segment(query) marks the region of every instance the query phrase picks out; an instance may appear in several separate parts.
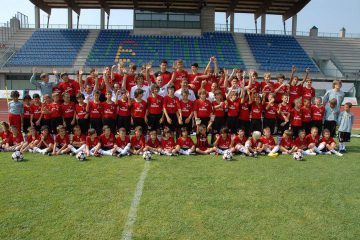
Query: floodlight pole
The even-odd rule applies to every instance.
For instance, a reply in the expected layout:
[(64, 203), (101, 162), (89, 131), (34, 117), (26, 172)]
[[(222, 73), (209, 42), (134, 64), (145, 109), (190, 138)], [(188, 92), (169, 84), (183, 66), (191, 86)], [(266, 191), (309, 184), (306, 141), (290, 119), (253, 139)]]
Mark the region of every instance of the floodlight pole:
[(40, 28), (40, 8), (36, 6), (35, 7), (35, 28), (38, 29)]
[(295, 36), (296, 36), (297, 28), (297, 14), (295, 14), (292, 18), (292, 35)]
[(105, 12), (103, 8), (101, 8), (100, 13), (100, 29), (104, 29), (105, 27)]
[(262, 14), (261, 17), (261, 34), (265, 34), (266, 30), (266, 14)]
[(72, 13), (72, 9), (70, 8), (68, 8), (68, 29), (72, 29), (73, 28), (72, 24), (73, 26)]

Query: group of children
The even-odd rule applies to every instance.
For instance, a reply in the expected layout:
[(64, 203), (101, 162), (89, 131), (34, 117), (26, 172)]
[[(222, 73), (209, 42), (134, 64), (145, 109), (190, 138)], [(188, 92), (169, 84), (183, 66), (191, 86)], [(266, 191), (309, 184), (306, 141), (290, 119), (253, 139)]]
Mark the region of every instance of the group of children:
[[(287, 154), (298, 152), (309, 155), (314, 155), (322, 153), (340, 155), (346, 151), (345, 143), (349, 141), (354, 117), (350, 110), (352, 105), (348, 102), (344, 106), (344, 110), (340, 112), (342, 99), (334, 97), (323, 102), (322, 97), (317, 97), (307, 70), (302, 82), (294, 75), (297, 68), (293, 67), (289, 83), (285, 83), (285, 75), (279, 75), (275, 84), (271, 80), (271, 75), (266, 73), (262, 82), (257, 82), (258, 74), (254, 71), (249, 73), (246, 81), (247, 73), (235, 68), (231, 74), (225, 69), (219, 70), (216, 58), (212, 56), (204, 73), (198, 73), (198, 64), (193, 64), (190, 73), (183, 69), (183, 61), (177, 61), (174, 65), (172, 74), (167, 71), (167, 61), (161, 61), (160, 71), (153, 73), (149, 65), (143, 66), (140, 74), (136, 74), (136, 66), (131, 64), (127, 70), (121, 63), (115, 72), (116, 66), (105, 68), (100, 78), (94, 68), (84, 81), (82, 69), (77, 73), (77, 80), (71, 80), (65, 72), (60, 75), (62, 82), (51, 85), (53, 89), (51, 94), (24, 95), (22, 103), (16, 90), (11, 93), (12, 100), (9, 104), (9, 124), (3, 121), (0, 133), (1, 149), (5, 151), (37, 152), (51, 155), (74, 154), (83, 151), (87, 156), (140, 154), (145, 151), (166, 155), (187, 154), (221, 154), (227, 151), (252, 156), (263, 154), (276, 157), (278, 153)], [(333, 96), (340, 96), (341, 81), (335, 80), (333, 84)], [(42, 86), (49, 86), (47, 74), (41, 74)], [(339, 146), (333, 141), (338, 127)], [(190, 136), (192, 132), (196, 132), (196, 144)], [(133, 128), (135, 134), (130, 138), (129, 134)], [(279, 135), (277, 144), (273, 135)], [(214, 63), (214, 71), (210, 68)]]

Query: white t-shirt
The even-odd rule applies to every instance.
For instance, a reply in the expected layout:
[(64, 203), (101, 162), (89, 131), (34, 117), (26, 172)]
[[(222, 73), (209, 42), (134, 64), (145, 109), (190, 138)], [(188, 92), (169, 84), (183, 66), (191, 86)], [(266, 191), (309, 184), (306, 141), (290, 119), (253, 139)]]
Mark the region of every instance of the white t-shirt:
[[(144, 92), (142, 98), (143, 100), (147, 102), (148, 96), (149, 98), (150, 91), (149, 87), (144, 85), (141, 88)], [(137, 89), (139, 89), (139, 87), (136, 85), (132, 87), (130, 93), (130, 98), (133, 99), (135, 98), (134, 94)]]
[[(189, 95), (188, 99), (191, 101), (195, 101), (196, 99), (195, 95), (193, 91), (194, 90), (188, 89), (189, 93)], [(176, 91), (175, 91), (174, 95), (180, 100), (182, 100), (182, 90), (181, 88), (179, 89)]]

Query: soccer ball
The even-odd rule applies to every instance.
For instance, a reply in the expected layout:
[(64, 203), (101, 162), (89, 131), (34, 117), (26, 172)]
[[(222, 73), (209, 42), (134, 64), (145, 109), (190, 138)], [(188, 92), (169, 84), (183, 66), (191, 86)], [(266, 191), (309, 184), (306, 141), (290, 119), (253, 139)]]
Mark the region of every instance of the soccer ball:
[(86, 156), (84, 152), (83, 151), (79, 152), (76, 156), (76, 157), (79, 161), (83, 161), (86, 160)]
[(303, 160), (303, 154), (300, 152), (295, 152), (293, 155), (293, 159), (299, 161)]
[(229, 151), (225, 151), (223, 155), (223, 159), (229, 161), (231, 161), (233, 157), (233, 154)]
[(143, 154), (143, 159), (146, 161), (150, 161), (152, 157), (152, 155), (150, 151), (145, 151)]
[(23, 154), (19, 151), (15, 151), (12, 155), (12, 159), (17, 162), (24, 160), (23, 159)]

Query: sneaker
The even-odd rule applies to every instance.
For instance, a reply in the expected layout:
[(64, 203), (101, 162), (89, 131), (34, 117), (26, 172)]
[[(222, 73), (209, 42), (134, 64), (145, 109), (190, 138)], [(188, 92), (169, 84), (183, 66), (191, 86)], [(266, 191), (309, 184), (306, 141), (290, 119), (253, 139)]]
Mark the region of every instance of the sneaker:
[(75, 153), (71, 152), (68, 154), (71, 156), (75, 156)]
[(288, 153), (286, 152), (282, 152), (282, 155), (288, 155)]
[(120, 158), (123, 156), (120, 152), (118, 155), (117, 153), (117, 157)]
[(315, 152), (311, 152), (306, 155), (312, 156), (316, 156), (317, 154)]
[(208, 154), (212, 155), (216, 155), (216, 153), (215, 152), (211, 152)]
[(268, 155), (268, 156), (272, 157), (276, 157), (280, 154), (276, 153), (271, 153), (271, 151)]
[(337, 151), (335, 151), (335, 155), (341, 157), (343, 156), (343, 154)]
[(33, 150), (31, 149), (28, 150), (29, 153), (33, 153)]
[(323, 154), (327, 155), (329, 155), (333, 154), (329, 151), (328, 151)]

